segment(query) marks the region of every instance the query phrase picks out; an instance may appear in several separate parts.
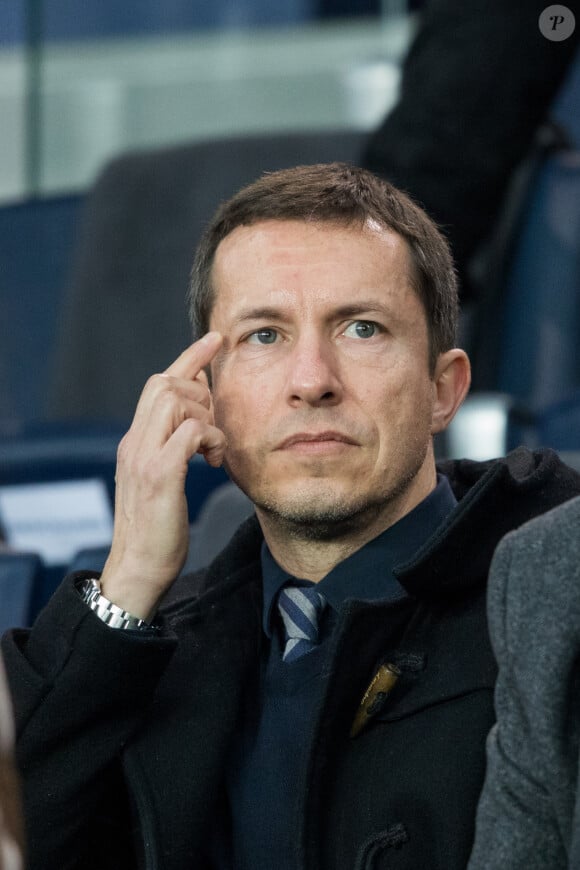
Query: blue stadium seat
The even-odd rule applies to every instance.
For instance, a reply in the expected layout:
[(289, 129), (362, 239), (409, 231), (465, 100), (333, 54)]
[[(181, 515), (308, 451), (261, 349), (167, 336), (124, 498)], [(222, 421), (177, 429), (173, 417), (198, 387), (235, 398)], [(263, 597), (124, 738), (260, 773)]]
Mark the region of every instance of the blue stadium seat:
[(523, 400), (533, 407), (538, 407), (565, 397), (570, 391), (580, 386), (580, 224), (580, 150), (563, 150), (548, 158), (530, 196), (526, 219), (519, 238), (505, 292), (505, 301), (500, 319), (502, 335), (499, 344), (499, 365), (497, 389)]
[(561, 452), (569, 452), (580, 451), (580, 389), (571, 393), (561, 400), (547, 405), (539, 410), (534, 423), (535, 437), (539, 445), (548, 445)]
[[(177, 33), (204, 28), (224, 28), (294, 24), (316, 17), (317, 5), (311, 0), (286, 0), (282, 3), (273, 3), (267, 0), (166, 0), (162, 3), (151, 0), (101, 0), (97, 3), (85, 3), (79, 15), (78, 0), (53, 0), (40, 6), (42, 13), (43, 35), (46, 40), (62, 42), (67, 40), (94, 39)], [(26, 9), (26, 3), (0, 3), (0, 45), (23, 41), (25, 33), (24, 16), (19, 7)], [(363, 9), (359, 13), (366, 11), (376, 12), (377, 8)]]
[(112, 504), (114, 496), (114, 477), (118, 444), (124, 432), (124, 428), (113, 424), (91, 425), (80, 423), (39, 423), (17, 428), (11, 435), (0, 437), (0, 486), (97, 478), (104, 481)]
[(42, 574), (42, 563), (37, 555), (29, 553), (22, 553), (0, 552), (0, 634), (9, 628), (29, 626), (31, 619), (31, 608), (36, 589), (41, 580)]
[(2, 340), (0, 344), (0, 434), (18, 422), (43, 417), (63, 292), (76, 235), (76, 227), (82, 201), (80, 196), (33, 199), (0, 208), (0, 321), (2, 325)]
[[(101, 478), (106, 487), (112, 507), (114, 501), (114, 483), (117, 447), (126, 428), (115, 424), (67, 423), (47, 423), (32, 425), (9, 437), (0, 438), (0, 486)], [(192, 458), (186, 486), (190, 523), (195, 520), (208, 494), (215, 488), (228, 480), (225, 470), (210, 467), (199, 454)]]
[(210, 494), (199, 513), (197, 520), (191, 527), (189, 552), (184, 571), (193, 571), (204, 567), (210, 563), (227, 544), (240, 524), (254, 512), (254, 505), (246, 495), (233, 483), (229, 482), (217, 488)]
[(92, 571), (100, 573), (104, 566), (109, 553), (109, 547), (96, 547), (94, 548), (86, 548), (79, 551), (67, 567), (67, 573), (81, 571)]

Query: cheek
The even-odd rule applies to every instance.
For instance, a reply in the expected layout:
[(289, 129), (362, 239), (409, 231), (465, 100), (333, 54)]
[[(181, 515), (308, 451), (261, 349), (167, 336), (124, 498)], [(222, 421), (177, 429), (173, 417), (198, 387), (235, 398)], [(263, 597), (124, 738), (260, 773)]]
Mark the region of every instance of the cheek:
[(395, 360), (391, 366), (385, 366), (384, 360), (382, 366), (360, 366), (353, 370), (355, 377), (350, 379), (350, 389), (359, 399), (363, 408), (367, 408), (371, 413), (375, 412), (383, 419), (394, 419), (410, 401), (410, 395), (414, 392), (415, 386), (410, 379), (408, 370)]
[(385, 376), (382, 391), (375, 391), (374, 398), (367, 399), (367, 407), (375, 407), (374, 417), (383, 436), (393, 440), (403, 434), (408, 437), (424, 438), (424, 432), (430, 428), (433, 402), (433, 392), (430, 382), (413, 379), (407, 371), (404, 376), (394, 378)]
[(225, 433), (229, 444), (255, 443), (264, 434), (268, 431), (268, 425), (272, 420), (271, 395), (252, 379), (237, 379), (235, 382), (229, 379), (220, 379), (213, 392), (214, 418), (215, 425)]
[(432, 393), (428, 386), (424, 384), (409, 384), (408, 393), (401, 397), (402, 410), (400, 418), (400, 425), (406, 434), (407, 440), (418, 443), (430, 440), (433, 408)]
[(230, 398), (222, 393), (218, 394), (214, 392), (213, 397), (214, 421), (214, 425), (225, 432), (232, 415), (233, 409)]

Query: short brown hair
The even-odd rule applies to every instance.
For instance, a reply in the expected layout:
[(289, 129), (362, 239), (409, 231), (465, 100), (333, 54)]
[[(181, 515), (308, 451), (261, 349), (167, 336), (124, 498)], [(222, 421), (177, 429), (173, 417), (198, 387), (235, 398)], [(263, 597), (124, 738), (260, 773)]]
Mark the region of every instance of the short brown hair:
[(192, 271), (188, 300), (189, 313), (195, 340), (207, 332), (214, 301), (211, 273), (215, 254), (220, 242), (236, 228), (269, 220), (296, 220), (358, 225), (362, 227), (367, 220), (372, 219), (385, 228), (399, 234), (407, 243), (410, 254), (411, 271), (410, 280), (425, 309), (429, 336), (430, 366), (433, 371), (438, 355), (455, 345), (458, 313), (457, 278), (448, 243), (431, 219), (406, 195), (381, 178), (364, 169), (342, 163), (332, 163), (298, 167), (265, 174), (254, 183), (244, 188), (220, 206), (205, 231), (198, 247)]

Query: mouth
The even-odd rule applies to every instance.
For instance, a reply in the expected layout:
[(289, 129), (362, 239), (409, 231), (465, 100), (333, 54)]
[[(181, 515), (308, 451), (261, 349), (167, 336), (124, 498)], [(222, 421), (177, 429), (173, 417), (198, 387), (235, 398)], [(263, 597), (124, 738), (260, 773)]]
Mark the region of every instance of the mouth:
[(341, 450), (349, 446), (356, 446), (357, 442), (349, 436), (343, 433), (334, 431), (326, 431), (322, 432), (306, 432), (296, 433), (286, 439), (279, 445), (277, 449), (282, 450), (298, 450), (306, 452), (324, 452), (337, 450)]

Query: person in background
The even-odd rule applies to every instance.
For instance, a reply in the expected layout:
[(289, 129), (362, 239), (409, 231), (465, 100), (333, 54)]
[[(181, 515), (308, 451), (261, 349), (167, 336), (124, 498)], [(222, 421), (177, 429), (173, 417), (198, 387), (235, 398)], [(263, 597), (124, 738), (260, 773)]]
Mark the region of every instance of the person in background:
[(473, 281), (469, 263), (491, 234), (516, 166), (532, 151), (536, 131), (548, 120), (549, 109), (579, 46), (580, 21), (568, 39), (552, 42), (540, 33), (538, 18), (549, 3), (543, 0), (428, 0), (420, 13), (418, 30), (404, 63), (399, 101), (370, 139), (362, 163), (414, 197), (446, 232), (459, 270), (461, 303), (475, 301), (485, 289)]
[[(192, 271), (190, 311), (194, 342), (165, 372), (149, 378), (118, 454), (114, 540), (103, 573), (83, 572), (67, 577), (29, 632), (7, 633), (2, 643), (19, 722), (18, 757), (24, 785), (30, 870), (193, 870), (335, 870), (395, 867), (399, 870), (464, 870), (472, 846), (474, 819), (485, 768), (485, 740), (494, 720), (492, 697), (496, 669), (488, 638), (485, 596), (488, 565), (500, 537), (521, 523), (580, 492), (580, 477), (548, 451), (518, 450), (500, 461), (434, 463), (433, 435), (446, 428), (469, 387), (469, 359), (456, 342), (458, 303), (455, 271), (447, 243), (427, 216), (406, 195), (365, 170), (342, 164), (303, 166), (266, 175), (222, 205), (205, 230)], [(190, 539), (184, 481), (195, 452), (227, 470), (256, 509), (206, 571), (180, 577)]]
[(0, 658), (0, 870), (22, 870), (23, 840), (23, 824), (20, 797), (20, 786), (14, 764), (13, 751), (14, 736), (13, 732), (12, 709), (3, 665)]
[(489, 622), (492, 642), (499, 668), (496, 695), (497, 724), (491, 729), (487, 747), (488, 767), (478, 811), (475, 843), (468, 870), (563, 870), (580, 867), (580, 818), (579, 765), (580, 733), (580, 498), (574, 498), (508, 535), (499, 546), (492, 562), (489, 584)]

